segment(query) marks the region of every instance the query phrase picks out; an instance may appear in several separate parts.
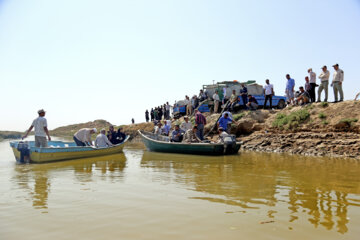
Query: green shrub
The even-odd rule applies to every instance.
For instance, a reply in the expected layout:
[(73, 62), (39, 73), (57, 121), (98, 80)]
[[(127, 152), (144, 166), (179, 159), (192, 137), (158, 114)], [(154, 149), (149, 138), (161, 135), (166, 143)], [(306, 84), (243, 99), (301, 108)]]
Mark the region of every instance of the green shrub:
[(320, 119), (325, 119), (327, 117), (326, 114), (325, 114), (322, 112), (320, 112), (318, 116)]
[(233, 120), (236, 121), (240, 120), (242, 118), (246, 115), (243, 111), (242, 113), (236, 114), (233, 115)]
[(358, 119), (352, 118), (346, 118), (348, 119), (344, 119), (340, 120), (340, 123), (348, 123), (346, 124), (351, 125), (353, 123), (358, 121)]
[(276, 127), (282, 129), (293, 129), (299, 127), (301, 123), (302, 123), (307, 120), (310, 116), (310, 113), (305, 109), (300, 109), (302, 110), (295, 111), (287, 115), (283, 113), (279, 113), (276, 117), (272, 124), (273, 127)]
[(328, 102), (321, 102), (321, 106), (324, 108), (328, 107)]
[(314, 109), (314, 106), (312, 104), (308, 104), (305, 108), (306, 110), (310, 110)]
[(328, 125), (330, 123), (326, 120), (323, 120), (322, 123), (324, 125)]

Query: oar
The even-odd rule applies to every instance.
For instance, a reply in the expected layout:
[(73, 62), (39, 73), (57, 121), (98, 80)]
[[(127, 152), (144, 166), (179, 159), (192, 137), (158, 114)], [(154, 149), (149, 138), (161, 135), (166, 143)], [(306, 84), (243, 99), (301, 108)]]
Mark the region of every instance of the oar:
[(217, 123), (221, 117), (223, 113), (227, 108), (229, 103), (231, 102), (229, 101), (228, 101), (223, 109), (220, 114), (220, 115), (215, 123), (211, 129), (204, 137), (204, 138), (208, 136), (215, 128), (217, 125)]

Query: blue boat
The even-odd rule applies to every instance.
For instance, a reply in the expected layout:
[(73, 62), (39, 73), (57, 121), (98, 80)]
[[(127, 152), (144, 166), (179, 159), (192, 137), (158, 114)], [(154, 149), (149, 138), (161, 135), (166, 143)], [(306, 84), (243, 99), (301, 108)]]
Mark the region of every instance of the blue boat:
[(125, 140), (121, 143), (110, 147), (102, 148), (97, 148), (93, 146), (76, 146), (75, 142), (53, 141), (48, 141), (48, 147), (43, 148), (41, 147), (35, 147), (35, 142), (33, 141), (26, 142), (20, 141), (13, 141), (9, 143), (12, 149), (17, 162), (23, 163), (26, 162), (40, 163), (66, 160), (91, 157), (108, 155), (117, 153), (122, 152), (124, 145), (128, 140), (130, 136), (127, 136)]

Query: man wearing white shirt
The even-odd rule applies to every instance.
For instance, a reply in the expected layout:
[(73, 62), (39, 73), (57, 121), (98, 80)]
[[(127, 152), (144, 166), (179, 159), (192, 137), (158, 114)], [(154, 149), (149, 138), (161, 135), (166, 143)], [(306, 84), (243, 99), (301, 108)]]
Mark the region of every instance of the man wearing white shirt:
[(191, 115), (192, 109), (192, 107), (190, 99), (186, 94), (184, 102), (186, 110), (186, 114), (189, 115)]
[(333, 87), (335, 102), (338, 102), (338, 91), (340, 94), (340, 102), (343, 101), (343, 94), (342, 85), (344, 78), (344, 74), (343, 70), (339, 69), (339, 65), (338, 64), (334, 64), (336, 65), (333, 65), (335, 71), (333, 75), (332, 85)]
[(218, 90), (217, 89), (213, 95), (214, 105), (214, 113), (217, 113), (218, 112), (219, 102), (220, 104), (220, 99), (218, 94)]
[(33, 128), (35, 128), (35, 147), (46, 147), (48, 146), (46, 138), (46, 136), (48, 136), (48, 140), (51, 141), (51, 136), (50, 138), (49, 132), (47, 128), (47, 121), (44, 117), (45, 115), (45, 111), (42, 109), (38, 111), (38, 113), (39, 117), (35, 119), (26, 133), (23, 137), (24, 138), (26, 138)]
[(108, 147), (112, 146), (112, 143), (110, 142), (105, 134), (106, 133), (105, 129), (102, 129), (98, 135), (95, 140), (95, 145), (97, 148), (101, 148)]
[(266, 79), (266, 85), (264, 87), (264, 94), (265, 98), (264, 105), (264, 109), (266, 108), (267, 100), (269, 100), (270, 104), (270, 109), (272, 109), (272, 97), (274, 94), (273, 86), (274, 85), (270, 84), (269, 79)]
[(189, 122), (189, 120), (188, 116), (184, 116), (184, 122), (181, 123), (180, 128), (182, 130), (185, 132), (188, 130), (193, 128), (193, 126), (191, 122)]
[(316, 73), (313, 72), (312, 68), (310, 68), (308, 69), (309, 77), (309, 82), (311, 87), (309, 92), (310, 96), (311, 102), (315, 102), (315, 97), (316, 99), (315, 95), (316, 81)]
[(320, 102), (321, 100), (321, 94), (324, 89), (325, 92), (325, 97), (324, 102), (327, 102), (328, 96), (328, 90), (329, 78), (330, 74), (328, 70), (327, 71), (327, 66), (324, 65), (322, 68), (323, 72), (318, 77), (321, 81), (318, 91), (318, 95), (317, 102)]
[(170, 106), (168, 102), (167, 102), (165, 106), (165, 109), (166, 115), (165, 119), (168, 120), (170, 119)]
[(162, 133), (162, 125), (160, 121), (157, 123), (157, 127), (156, 125), (154, 129), (154, 134), (157, 135), (161, 135)]
[(84, 128), (82, 129), (81, 129), (74, 134), (73, 138), (77, 146), (92, 146), (91, 134), (93, 134), (97, 132), (97, 129), (95, 128)]

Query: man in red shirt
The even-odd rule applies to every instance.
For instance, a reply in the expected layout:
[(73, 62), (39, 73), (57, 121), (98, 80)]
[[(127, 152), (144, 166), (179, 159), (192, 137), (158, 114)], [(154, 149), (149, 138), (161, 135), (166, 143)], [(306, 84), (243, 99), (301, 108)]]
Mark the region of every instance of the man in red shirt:
[(204, 139), (204, 137), (203, 133), (204, 127), (206, 124), (206, 118), (202, 115), (200, 111), (196, 110), (195, 111), (195, 123), (197, 126), (198, 131), (197, 132), (199, 139), (202, 140)]

